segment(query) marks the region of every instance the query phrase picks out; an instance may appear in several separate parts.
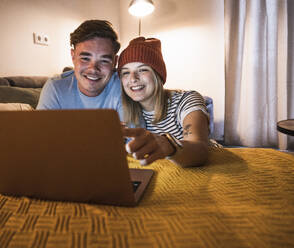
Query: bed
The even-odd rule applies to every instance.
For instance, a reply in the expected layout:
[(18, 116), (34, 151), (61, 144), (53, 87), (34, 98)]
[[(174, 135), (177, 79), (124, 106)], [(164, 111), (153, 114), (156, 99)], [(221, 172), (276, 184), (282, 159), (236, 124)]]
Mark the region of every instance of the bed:
[[(115, 247), (235, 247), (294, 247), (294, 156), (290, 154), (271, 149), (253, 148), (211, 148), (209, 160), (205, 166), (190, 168), (181, 168), (167, 160), (160, 160), (147, 167), (154, 169), (155, 174), (141, 202), (135, 207), (125, 207), (79, 203), (46, 201), (37, 200), (24, 197), (13, 197), (0, 195), (0, 248), (28, 247), (33, 248), (49, 248), (70, 247), (74, 248)], [(135, 159), (128, 157), (129, 167), (145, 169)]]

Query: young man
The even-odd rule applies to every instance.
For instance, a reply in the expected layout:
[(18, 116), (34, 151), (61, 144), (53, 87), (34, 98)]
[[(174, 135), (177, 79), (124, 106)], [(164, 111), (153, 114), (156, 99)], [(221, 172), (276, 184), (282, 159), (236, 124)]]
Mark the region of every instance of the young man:
[(117, 60), (117, 53), (121, 47), (117, 35), (108, 21), (96, 20), (89, 20), (82, 23), (74, 32), (70, 34), (70, 42), (72, 47), (71, 52), (72, 59), (74, 66), (74, 70), (65, 72), (58, 77), (49, 79), (44, 86), (41, 93), (37, 109), (62, 109), (109, 108), (117, 110), (121, 116), (122, 112), (121, 101), (121, 91), (119, 77), (114, 71)]

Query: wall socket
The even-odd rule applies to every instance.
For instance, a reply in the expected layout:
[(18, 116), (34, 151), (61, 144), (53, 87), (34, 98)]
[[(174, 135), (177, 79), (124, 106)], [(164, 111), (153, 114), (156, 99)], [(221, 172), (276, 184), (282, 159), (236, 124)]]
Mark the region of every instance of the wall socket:
[(49, 39), (48, 35), (39, 33), (33, 33), (33, 35), (34, 43), (36, 44), (48, 46), (49, 44)]

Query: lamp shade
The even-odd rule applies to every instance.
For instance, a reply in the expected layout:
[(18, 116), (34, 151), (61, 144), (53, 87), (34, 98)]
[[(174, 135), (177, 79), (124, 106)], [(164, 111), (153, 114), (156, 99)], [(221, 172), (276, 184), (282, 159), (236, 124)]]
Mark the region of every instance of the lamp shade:
[(129, 6), (129, 8), (128, 10), (130, 14), (134, 16), (141, 17), (151, 14), (154, 10), (154, 5), (152, 1), (150, 0), (132, 0)]

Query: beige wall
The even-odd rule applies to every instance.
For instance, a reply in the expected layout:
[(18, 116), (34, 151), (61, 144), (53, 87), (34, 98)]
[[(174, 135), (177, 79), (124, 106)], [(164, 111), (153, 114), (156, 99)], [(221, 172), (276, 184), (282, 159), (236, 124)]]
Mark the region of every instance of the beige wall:
[[(61, 72), (65, 66), (72, 65), (70, 56), (69, 35), (83, 20), (97, 18), (111, 20), (117, 31), (119, 28), (119, 0), (43, 0), (0, 0), (0, 19), (1, 41), (0, 52), (1, 56), (0, 65), (0, 76), (17, 75), (52, 75)], [(33, 32), (45, 33), (49, 36), (50, 42), (49, 46), (37, 45), (33, 43)]]
[[(154, 0), (155, 10), (150, 16), (147, 16), (142, 19), (142, 31), (141, 35), (148, 37), (156, 37), (162, 39), (162, 48), (167, 67), (167, 82), (164, 87), (171, 88), (191, 89), (199, 91), (202, 95), (206, 95), (212, 97), (214, 101), (214, 113), (216, 126), (215, 135), (215, 139), (222, 139), (223, 133), (224, 107), (224, 10), (223, 1), (217, 0)], [(120, 17), (120, 22), (121, 40), (124, 48), (130, 39), (138, 36), (138, 19), (130, 15), (127, 10), (130, 0), (121, 0)]]

